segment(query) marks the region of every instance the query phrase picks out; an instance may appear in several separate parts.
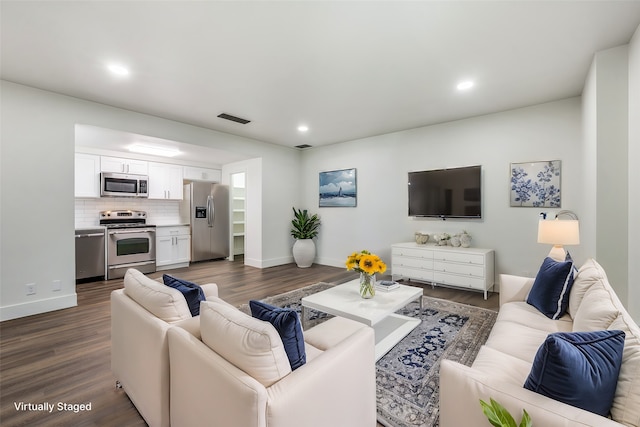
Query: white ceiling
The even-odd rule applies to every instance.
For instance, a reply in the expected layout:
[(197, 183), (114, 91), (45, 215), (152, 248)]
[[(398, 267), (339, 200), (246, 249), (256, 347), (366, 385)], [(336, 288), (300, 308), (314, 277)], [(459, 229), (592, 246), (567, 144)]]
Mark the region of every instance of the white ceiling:
[[(1, 79), (225, 132), (292, 147), (300, 144), (323, 145), (520, 107), (580, 95), (594, 52), (628, 43), (640, 22), (640, 1), (326, 1), (1, 1)], [(113, 77), (105, 69), (111, 61), (124, 64), (132, 70), (128, 77)], [(215, 117), (223, 111), (252, 121), (244, 126)], [(474, 79), (477, 85), (463, 94), (454, 88), (461, 79)], [(303, 135), (296, 129), (302, 123), (311, 129)]]

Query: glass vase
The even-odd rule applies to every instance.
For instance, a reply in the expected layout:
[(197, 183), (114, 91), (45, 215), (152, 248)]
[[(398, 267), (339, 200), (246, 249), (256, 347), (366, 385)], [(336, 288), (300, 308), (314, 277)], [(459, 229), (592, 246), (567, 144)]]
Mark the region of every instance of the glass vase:
[(365, 299), (373, 298), (375, 295), (375, 285), (376, 281), (375, 274), (370, 275), (361, 271), (360, 276), (360, 296)]

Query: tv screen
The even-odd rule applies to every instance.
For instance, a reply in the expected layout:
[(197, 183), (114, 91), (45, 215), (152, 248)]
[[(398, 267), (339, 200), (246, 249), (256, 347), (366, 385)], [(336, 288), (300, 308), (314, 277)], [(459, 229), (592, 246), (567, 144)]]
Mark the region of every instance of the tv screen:
[(409, 203), (408, 210), (409, 216), (422, 217), (454, 218), (482, 218), (481, 165), (468, 167), (408, 172), (408, 199)]

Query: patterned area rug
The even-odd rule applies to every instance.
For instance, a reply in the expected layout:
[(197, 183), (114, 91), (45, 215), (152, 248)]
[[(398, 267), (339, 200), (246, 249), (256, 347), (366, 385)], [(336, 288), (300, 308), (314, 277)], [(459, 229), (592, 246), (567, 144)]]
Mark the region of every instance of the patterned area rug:
[[(397, 312), (407, 316), (420, 318), (422, 323), (376, 363), (377, 400), (378, 422), (388, 427), (439, 427), (439, 370), (440, 362), (443, 358), (453, 360), (469, 366), (474, 360), (480, 348), (486, 340), (498, 314), (494, 311), (425, 296), (422, 311), (418, 302), (414, 302)], [(334, 285), (326, 283), (319, 283), (310, 286), (264, 299), (266, 303), (276, 306), (296, 309), (300, 315), (300, 299), (306, 296), (326, 289)], [(328, 319), (329, 315), (311, 310), (307, 310), (309, 327)], [(239, 308), (248, 313), (248, 306), (244, 305)]]

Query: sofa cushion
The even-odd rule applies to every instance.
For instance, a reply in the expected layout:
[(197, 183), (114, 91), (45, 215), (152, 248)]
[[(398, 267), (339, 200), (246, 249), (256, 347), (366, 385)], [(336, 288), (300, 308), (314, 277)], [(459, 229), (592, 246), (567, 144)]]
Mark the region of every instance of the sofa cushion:
[(608, 328), (614, 330), (622, 330), (626, 334), (621, 367), (616, 392), (611, 410), (611, 415), (614, 420), (627, 426), (640, 427), (640, 329), (627, 313), (621, 313)]
[(517, 323), (505, 321), (495, 323), (487, 340), (485, 345), (499, 351), (527, 362), (532, 363), (539, 348), (544, 342), (550, 332), (539, 329), (534, 325), (528, 326)]
[(560, 332), (569, 332), (573, 331), (573, 322), (567, 313), (557, 320), (553, 320), (543, 315), (534, 307), (523, 301), (514, 301), (502, 305), (499, 310), (496, 322), (510, 322), (541, 330), (547, 333)]
[(546, 316), (554, 320), (559, 318), (567, 311), (570, 290), (573, 283), (573, 279), (574, 269), (572, 261), (556, 261), (549, 257), (546, 257), (541, 266), (528, 297), (527, 302), (535, 307)]
[(192, 317), (186, 301), (181, 292), (167, 286), (146, 276), (139, 271), (134, 269), (128, 269), (124, 278), (124, 293), (155, 316), (166, 322), (171, 323)]
[(304, 343), (304, 339), (300, 322), (297, 314), (295, 310), (276, 307), (260, 301), (252, 300), (249, 303), (252, 316), (260, 320), (269, 322), (274, 326), (281, 338), (291, 366), (293, 371), (306, 363), (306, 356)]
[(582, 301), (575, 315), (573, 325), (573, 331), (594, 331), (607, 329), (618, 316), (619, 312), (611, 298), (610, 292), (605, 289), (602, 284), (597, 283), (588, 288), (582, 299)]
[(231, 363), (255, 379), (266, 387), (270, 386), (292, 372), (281, 338), (272, 324), (254, 318), (229, 305), (213, 301), (202, 301), (200, 308), (200, 317), (202, 341), (210, 348)]
[(200, 306), (200, 302), (206, 299), (205, 295), (201, 287), (194, 283), (165, 274), (163, 274), (163, 281), (165, 285), (178, 290), (182, 293), (186, 301), (192, 316), (196, 316), (199, 315)]
[(589, 259), (582, 265), (575, 276), (573, 284), (570, 291), (568, 312), (574, 319), (584, 296), (590, 287), (596, 283), (602, 283), (607, 281), (606, 275), (602, 267), (593, 259)]
[(596, 332), (578, 332), (550, 334), (538, 351), (530, 373), (524, 384), (525, 388), (559, 401), (604, 416), (609, 415), (616, 389), (622, 358), (625, 335), (623, 331), (600, 331)]

